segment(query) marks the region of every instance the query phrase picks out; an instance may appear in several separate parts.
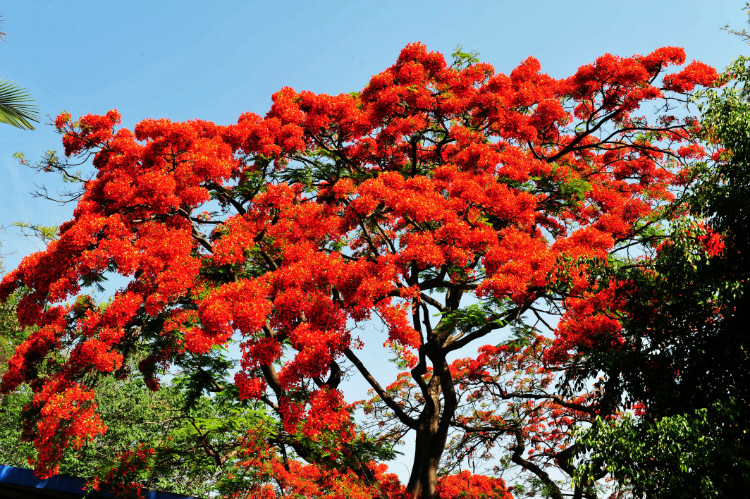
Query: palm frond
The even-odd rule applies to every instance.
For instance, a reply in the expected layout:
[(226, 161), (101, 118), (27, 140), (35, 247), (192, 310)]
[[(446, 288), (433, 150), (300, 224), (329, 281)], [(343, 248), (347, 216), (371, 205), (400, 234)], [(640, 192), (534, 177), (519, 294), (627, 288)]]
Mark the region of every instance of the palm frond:
[(31, 122), (39, 123), (38, 107), (33, 104), (34, 100), (26, 90), (12, 82), (5, 80), (0, 80), (0, 123), (4, 123), (9, 124), (18, 128), (30, 130), (34, 128)]

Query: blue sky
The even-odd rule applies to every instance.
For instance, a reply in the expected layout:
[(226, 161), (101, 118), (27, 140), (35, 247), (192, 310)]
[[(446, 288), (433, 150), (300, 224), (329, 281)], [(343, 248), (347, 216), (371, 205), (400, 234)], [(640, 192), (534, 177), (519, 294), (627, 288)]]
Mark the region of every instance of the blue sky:
[[(283, 86), (329, 93), (361, 90), (370, 77), (394, 63), (400, 49), (409, 42), (422, 41), (432, 50), (450, 54), (457, 45), (479, 52), (481, 59), (494, 65), (498, 72), (507, 73), (531, 54), (541, 61), (543, 70), (556, 77), (566, 76), (605, 52), (623, 55), (648, 52), (663, 45), (684, 46), (689, 57), (722, 68), (746, 49), (745, 43), (719, 29), (726, 24), (744, 26), (743, 0), (697, 1), (484, 1), (285, 1), (131, 1), (126, 2), (17, 0), (4, 2), (0, 9), (7, 37), (0, 45), (0, 78), (22, 83), (36, 99), (43, 116), (55, 116), (64, 109), (76, 116), (119, 108), (124, 126), (131, 127), (145, 117), (181, 120), (200, 118), (227, 125), (247, 110), (263, 115), (269, 108), (271, 94)], [(36, 183), (55, 183), (18, 165), (12, 154), (18, 150), (35, 160), (47, 149), (60, 149), (60, 138), (51, 126), (42, 125), (30, 133), (0, 126), (0, 190), (0, 226), (22, 221), (48, 225), (61, 223), (71, 216), (72, 206), (57, 206), (28, 195)], [(6, 269), (12, 269), (24, 255), (40, 247), (38, 242), (20, 237), (12, 227), (0, 232)]]

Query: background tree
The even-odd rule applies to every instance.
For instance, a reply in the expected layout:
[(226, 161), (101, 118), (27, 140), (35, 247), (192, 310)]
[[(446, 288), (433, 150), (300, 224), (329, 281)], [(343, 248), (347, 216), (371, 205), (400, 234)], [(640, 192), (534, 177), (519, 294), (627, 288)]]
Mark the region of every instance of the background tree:
[[(5, 123), (23, 129), (34, 129), (32, 122), (38, 122), (38, 113), (37, 108), (33, 103), (33, 98), (21, 87), (7, 80), (0, 80), (0, 123)], [(6, 33), (0, 32), (0, 40), (4, 39)], [(0, 26), (3, 23), (0, 17)]]
[[(92, 379), (96, 387), (96, 401), (102, 421), (107, 427), (107, 432), (88, 445), (75, 449), (61, 449), (59, 472), (88, 479), (92, 485), (122, 489), (124, 484), (135, 483), (140, 487), (201, 497), (210, 495), (218, 490), (231, 495), (243, 476), (234, 469), (248, 431), (260, 432), (269, 422), (269, 416), (254, 403), (238, 401), (235, 393), (224, 392), (208, 396), (196, 391), (185, 372), (179, 373), (158, 392), (148, 390), (137, 370), (137, 354), (115, 377)], [(12, 393), (0, 395), (0, 464), (27, 468), (29, 459), (38, 456), (32, 443), (23, 439), (29, 429), (24, 417), (33, 399), (32, 389), (24, 387)], [(19, 327), (15, 309), (19, 296), (15, 294), (0, 306), (0, 375), (4, 375), (7, 364), (17, 346), (29, 337), (30, 330)], [(132, 457), (134, 445), (142, 445), (143, 461), (137, 470), (128, 470), (124, 464)]]
[[(458, 51), (452, 65), (419, 43), (405, 47), (395, 65), (374, 77), (362, 92), (333, 96), (282, 88), (265, 118), (247, 112), (229, 127), (201, 121), (144, 120), (132, 131), (118, 127), (119, 114), (57, 117), (67, 156), (92, 156), (97, 177), (86, 183), (73, 217), (44, 251), (28, 257), (0, 283), (0, 297), (22, 292), (17, 308), (20, 325), (37, 327), (16, 351), (2, 380), (4, 392), (27, 384), (34, 393), (26, 424), (37, 451), (36, 469), (43, 477), (56, 471), (62, 448), (79, 448), (106, 432), (95, 401), (96, 380), (116, 374), (143, 351), (138, 367), (145, 384), (156, 391), (168, 366), (186, 370), (186, 382), (199, 393), (234, 386), (228, 393), (264, 405), (273, 418), (262, 433), (251, 430), (243, 442), (238, 487), (249, 497), (460, 497), (509, 497), (500, 473), (511, 464), (526, 471), (554, 498), (570, 487), (575, 498), (596, 496), (595, 482), (558, 484), (547, 471), (556, 466), (568, 479), (575, 471), (571, 458), (577, 451), (569, 430), (619, 407), (610, 392), (565, 383), (564, 373), (580, 364), (579, 350), (616, 349), (622, 343), (621, 300), (607, 270), (634, 264), (627, 251), (650, 242), (682, 173), (703, 151), (694, 143), (697, 121), (668, 114), (698, 85), (711, 85), (718, 75), (698, 61), (664, 77), (665, 67), (685, 62), (682, 49), (662, 48), (648, 55), (623, 58), (606, 55), (561, 81), (543, 74), (532, 57), (506, 76)], [(357, 423), (341, 389), (353, 375), (365, 380), (377, 396), (365, 409), (388, 427)], [(416, 443), (411, 474), (405, 487), (378, 462), (392, 455), (390, 447), (407, 436)], [(372, 368), (383, 359), (367, 359), (359, 352), (363, 343), (385, 344), (401, 374), (388, 386)], [(97, 306), (85, 291), (115, 273), (127, 281), (106, 306)], [(242, 357), (232, 384), (221, 347), (231, 340), (239, 341)], [(124, 457), (127, 468), (142, 466), (155, 449), (137, 449)], [(655, 123), (635, 113), (645, 102), (658, 105)], [(481, 475), (467, 470), (471, 460), (481, 461)]]
[(637, 497), (726, 497), (744, 493), (750, 485), (750, 443), (746, 434), (750, 423), (750, 365), (747, 324), (750, 239), (747, 232), (750, 210), (750, 178), (748, 174), (750, 115), (747, 86), (750, 74), (746, 58), (740, 58), (727, 69), (726, 76), (730, 84), (720, 91), (706, 92), (702, 117), (705, 139), (717, 148), (711, 161), (697, 163), (690, 173), (694, 180), (688, 195), (675, 204), (675, 218), (668, 238), (658, 243), (652, 259), (617, 276), (623, 283), (623, 294), (627, 292), (622, 349), (590, 352), (581, 375), (603, 370), (607, 388), (623, 397), (625, 408), (637, 405), (636, 416), (606, 423), (599, 421), (581, 441), (594, 456), (587, 469), (606, 469), (624, 483), (629, 483)]

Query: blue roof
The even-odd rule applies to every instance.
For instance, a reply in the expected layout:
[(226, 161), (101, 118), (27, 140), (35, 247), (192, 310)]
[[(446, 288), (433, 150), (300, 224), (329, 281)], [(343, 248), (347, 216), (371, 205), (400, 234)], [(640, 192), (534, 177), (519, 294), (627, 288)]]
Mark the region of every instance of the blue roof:
[[(0, 496), (6, 497), (5, 491), (13, 491), (17, 493), (17, 497), (47, 497), (53, 498), (84, 497), (86, 479), (64, 475), (58, 475), (42, 480), (35, 476), (32, 470), (10, 466), (0, 465)], [(156, 491), (144, 491), (145, 499), (197, 499), (188, 496)], [(113, 496), (104, 492), (99, 497), (107, 498)]]

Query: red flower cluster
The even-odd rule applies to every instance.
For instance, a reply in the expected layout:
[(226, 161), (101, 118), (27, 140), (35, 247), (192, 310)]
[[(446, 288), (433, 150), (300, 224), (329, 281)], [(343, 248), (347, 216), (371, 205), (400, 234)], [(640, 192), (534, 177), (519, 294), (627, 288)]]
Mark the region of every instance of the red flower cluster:
[[(39, 449), (38, 472), (50, 474), (63, 446), (79, 445), (102, 432), (86, 375), (116, 371), (137, 342), (152, 350), (140, 367), (151, 388), (158, 388), (158, 370), (183, 355), (205, 355), (234, 338), (242, 345), (241, 369), (235, 378), (240, 397), (262, 400), (278, 415), (288, 446), (337, 438), (341, 456), (350, 455), (358, 431), (338, 385), (345, 380), (339, 363), (364, 376), (393, 417), (416, 432), (419, 441), (433, 452), (431, 465), (419, 465), (405, 495), (421, 491), (424, 497), (510, 497), (501, 480), (460, 473), (437, 480), (436, 470), (450, 429), (465, 427), (473, 417), (459, 422), (454, 384), (487, 383), (473, 397), (489, 396), (501, 352), (490, 349), (450, 368), (445, 356), (547, 305), (563, 314), (546, 360), (561, 363), (592, 344), (618, 346), (618, 290), (594, 273), (618, 247), (637, 243), (640, 227), (669, 199), (680, 168), (704, 155), (693, 139), (696, 122), (665, 117), (653, 125), (634, 114), (642, 105), (716, 81), (715, 70), (696, 62), (658, 82), (664, 67), (684, 62), (682, 49), (664, 48), (643, 57), (603, 56), (565, 80), (551, 78), (532, 57), (506, 76), (485, 63), (448, 65), (442, 55), (412, 43), (403, 50), (395, 65), (375, 76), (362, 92), (333, 96), (282, 88), (265, 118), (248, 112), (228, 127), (202, 121), (144, 120), (133, 131), (118, 129), (119, 113), (57, 118), (67, 155), (94, 153), (95, 179), (87, 183), (72, 220), (60, 226), (59, 239), (27, 258), (0, 283), (0, 299), (19, 289), (25, 292), (18, 309), (21, 324), (38, 326), (9, 363), (2, 390), (30, 382), (40, 416), (31, 436)], [(320, 469), (309, 451), (310, 464), (284, 465), (268, 450), (281, 490), (257, 489), (258, 497), (370, 497), (374, 487), (392, 498), (399, 489), (379, 468), (362, 464)], [(412, 378), (412, 402), (396, 401), (393, 389), (382, 389), (356, 354), (360, 340), (353, 331), (358, 322), (381, 319), (388, 334), (375, 341), (392, 347)], [(515, 406), (529, 418), (521, 436), (525, 439), (561, 423), (549, 403)], [(108, 273), (118, 273), (128, 281), (107, 306), (96, 306), (81, 292)], [(465, 317), (467, 298), (486, 305), (484, 322)], [(720, 242), (707, 238), (706, 246), (720, 252)], [(366, 481), (377, 475), (378, 487)]]

